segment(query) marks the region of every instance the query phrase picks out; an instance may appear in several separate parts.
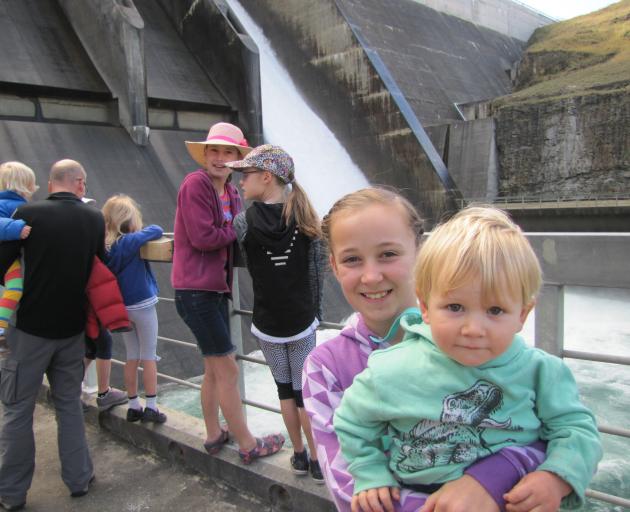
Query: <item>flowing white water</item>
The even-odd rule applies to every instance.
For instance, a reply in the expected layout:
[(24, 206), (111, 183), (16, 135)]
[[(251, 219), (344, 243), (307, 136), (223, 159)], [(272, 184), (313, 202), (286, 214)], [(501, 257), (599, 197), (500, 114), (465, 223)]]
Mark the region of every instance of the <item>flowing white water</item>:
[(287, 72), (277, 58), (269, 42), (260, 29), (243, 8), (236, 0), (227, 0), (230, 6), (258, 47), (260, 56), (260, 64), (264, 138), (266, 142), (281, 146), (293, 157), (296, 167), (296, 180), (303, 186), (321, 217), (329, 210), (335, 200), (348, 193), (367, 186), (368, 182), (360, 170), (352, 161), (348, 154), (325, 124), (306, 104)]

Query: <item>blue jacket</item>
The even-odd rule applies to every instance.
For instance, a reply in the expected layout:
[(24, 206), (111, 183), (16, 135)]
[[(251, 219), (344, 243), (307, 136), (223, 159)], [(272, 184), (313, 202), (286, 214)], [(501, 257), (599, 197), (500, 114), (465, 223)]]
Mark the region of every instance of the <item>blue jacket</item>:
[(158, 292), (158, 286), (148, 261), (141, 259), (139, 252), (141, 246), (149, 241), (159, 239), (163, 233), (162, 227), (155, 225), (150, 225), (137, 232), (126, 234), (120, 237), (112, 246), (106, 257), (106, 264), (117, 278), (122, 294), (125, 306), (130, 306), (156, 296)]
[(14, 191), (6, 190), (0, 192), (0, 241), (19, 240), (21, 231), (26, 224), (25, 220), (15, 219), (11, 218), (16, 209), (27, 201)]

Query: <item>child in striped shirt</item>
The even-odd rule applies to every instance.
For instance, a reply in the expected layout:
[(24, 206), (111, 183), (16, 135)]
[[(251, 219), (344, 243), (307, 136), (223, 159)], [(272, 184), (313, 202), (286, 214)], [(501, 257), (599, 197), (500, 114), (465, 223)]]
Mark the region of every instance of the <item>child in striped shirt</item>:
[[(31, 228), (22, 220), (11, 218), (17, 208), (28, 201), (38, 188), (34, 171), (20, 162), (11, 161), (0, 164), (0, 241), (8, 241), (24, 239), (29, 236)], [(0, 299), (0, 353), (7, 351), (4, 331), (8, 326), (8, 322), (16, 308), (22, 295), (23, 283), (20, 259), (16, 259), (4, 276), (4, 282), (5, 288)]]

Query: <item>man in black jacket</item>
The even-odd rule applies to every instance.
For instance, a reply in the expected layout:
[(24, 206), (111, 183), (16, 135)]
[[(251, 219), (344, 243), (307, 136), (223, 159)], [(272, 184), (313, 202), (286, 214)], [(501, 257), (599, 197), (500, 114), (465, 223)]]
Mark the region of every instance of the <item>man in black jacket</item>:
[(78, 161), (62, 160), (52, 165), (48, 187), (50, 194), (46, 200), (21, 206), (13, 217), (25, 220), (33, 229), (26, 240), (0, 243), (0, 275), (23, 252), (24, 292), (15, 316), (15, 325), (8, 329), (7, 340), (11, 355), (0, 363), (0, 395), (4, 408), (0, 438), (0, 506), (8, 510), (18, 510), (24, 507), (34, 471), (35, 449), (32, 426), (33, 411), (43, 375), (47, 374), (57, 415), (61, 477), (74, 498), (85, 495), (93, 476), (93, 468), (85, 437), (83, 414), (80, 400), (83, 375), (84, 331), (86, 320), (86, 287), (95, 254), (104, 257), (104, 221), (100, 211), (81, 202), (86, 190), (86, 173)]

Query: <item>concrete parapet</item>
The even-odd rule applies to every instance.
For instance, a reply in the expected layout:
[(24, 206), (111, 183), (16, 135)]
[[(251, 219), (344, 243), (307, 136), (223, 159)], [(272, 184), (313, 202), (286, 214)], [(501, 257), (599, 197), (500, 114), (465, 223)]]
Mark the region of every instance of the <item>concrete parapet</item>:
[[(103, 428), (117, 435), (127, 442), (173, 462), (177, 462), (236, 488), (240, 488), (270, 504), (272, 510), (287, 512), (334, 512), (335, 508), (329, 497), (325, 487), (316, 485), (310, 477), (297, 477), (291, 473), (289, 463), (290, 451), (285, 449), (273, 456), (261, 459), (247, 466), (240, 462), (237, 447), (231, 442), (227, 445), (215, 456), (209, 456), (202, 447), (205, 434), (203, 421), (177, 411), (162, 409), (169, 416), (166, 424), (158, 425), (126, 422), (126, 410), (123, 406), (115, 408), (106, 413), (99, 414), (93, 399), (87, 401), (90, 410), (86, 415), (86, 421), (97, 423)], [(40, 395), (40, 399), (45, 399), (45, 385)]]
[(251, 146), (262, 143), (262, 113), (258, 48), (244, 31), (225, 2), (221, 0), (159, 0), (160, 4), (170, 17), (188, 49), (196, 58), (201, 66), (212, 79), (215, 85), (238, 113), (237, 123), (244, 131)]
[(439, 11), (458, 17), (523, 41), (527, 41), (533, 32), (540, 27), (556, 21), (552, 18), (521, 3), (509, 0), (413, 0)]
[(147, 145), (149, 131), (147, 117), (147, 95), (146, 72), (144, 57), (143, 22), (139, 14), (130, 0), (88, 0), (77, 2), (70, 0), (58, 0), (61, 6), (89, 56), (114, 96), (118, 99), (119, 119), (137, 145)]

